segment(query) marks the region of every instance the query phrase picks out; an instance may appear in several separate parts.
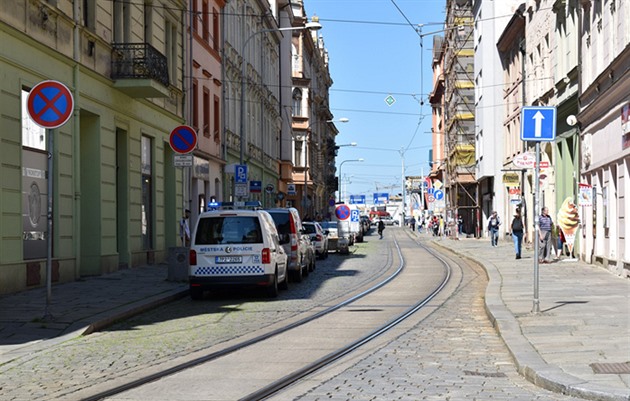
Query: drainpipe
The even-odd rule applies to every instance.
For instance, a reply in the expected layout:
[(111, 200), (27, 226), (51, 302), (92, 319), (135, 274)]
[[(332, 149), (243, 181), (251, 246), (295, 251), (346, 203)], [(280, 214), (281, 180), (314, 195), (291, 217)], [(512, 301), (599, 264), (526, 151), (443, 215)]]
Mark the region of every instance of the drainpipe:
[(79, 47), (80, 35), (80, 18), (81, 14), (80, 7), (81, 2), (73, 1), (73, 18), (74, 22), (73, 35), (73, 59), (74, 63), (73, 70), (73, 91), (74, 105), (73, 128), (74, 147), (73, 152), (74, 166), (74, 223), (73, 242), (75, 257), (75, 278), (80, 277), (81, 267), (81, 202), (81, 183), (80, 122), (80, 96), (79, 98), (80, 90), (80, 51)]

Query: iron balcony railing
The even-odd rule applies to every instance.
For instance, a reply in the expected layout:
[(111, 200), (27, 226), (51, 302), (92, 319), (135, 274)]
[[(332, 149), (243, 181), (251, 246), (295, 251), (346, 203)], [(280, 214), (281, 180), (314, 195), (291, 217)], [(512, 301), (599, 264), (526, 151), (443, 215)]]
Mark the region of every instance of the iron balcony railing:
[(167, 58), (148, 43), (119, 43), (113, 44), (112, 57), (112, 79), (123, 79), (130, 78), (134, 79), (147, 78), (155, 80), (167, 87), (169, 86), (169, 80)]

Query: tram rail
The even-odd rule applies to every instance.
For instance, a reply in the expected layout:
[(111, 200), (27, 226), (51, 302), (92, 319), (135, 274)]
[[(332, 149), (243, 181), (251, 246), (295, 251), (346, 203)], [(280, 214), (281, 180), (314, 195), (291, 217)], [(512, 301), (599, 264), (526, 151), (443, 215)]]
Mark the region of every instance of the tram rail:
[[(144, 386), (150, 386), (158, 381), (199, 369), (204, 365), (212, 364), (244, 350), (255, 348), (262, 343), (276, 340), (296, 329), (305, 330), (306, 327), (333, 315), (335, 312), (346, 313), (352, 308), (366, 310), (365, 301), (371, 296), (368, 305), (377, 305), (373, 310), (397, 310), (394, 314), (390, 311), (380, 314), (389, 315), (386, 322), (377, 324), (366, 333), (326, 354), (293, 370), (249, 393), (228, 399), (253, 400), (263, 399), (275, 394), (325, 366), (329, 365), (395, 327), (429, 303), (444, 287), (451, 278), (450, 265), (432, 250), (424, 246), (410, 237), (404, 238), (430, 254), (442, 268), (442, 272), (432, 285), (431, 290), (413, 303), (403, 308), (398, 306), (378, 305), (377, 295), (387, 291), (388, 285), (401, 276), (409, 264), (403, 256), (399, 243), (398, 234), (394, 236), (392, 243), (398, 257), (398, 266), (395, 271), (367, 289), (349, 298), (309, 316), (253, 338), (178, 365), (145, 376), (93, 395), (83, 400), (117, 400), (115, 396), (129, 391), (138, 392)], [(373, 311), (372, 315), (379, 315)]]

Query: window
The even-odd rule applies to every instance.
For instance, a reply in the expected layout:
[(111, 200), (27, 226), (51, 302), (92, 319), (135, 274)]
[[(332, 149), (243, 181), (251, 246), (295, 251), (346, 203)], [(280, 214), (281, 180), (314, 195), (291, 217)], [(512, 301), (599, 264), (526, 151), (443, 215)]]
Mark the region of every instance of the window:
[(151, 44), (153, 35), (153, 5), (151, 1), (145, 1), (144, 6), (144, 39), (145, 43)]
[(203, 136), (210, 138), (210, 97), (209, 90), (204, 87), (203, 100)]
[(152, 151), (153, 142), (151, 138), (143, 135), (141, 139), (141, 163), (142, 183), (141, 226), (141, 233), (143, 248), (148, 250), (153, 248), (153, 209), (152, 166), (153, 162)]
[(46, 150), (46, 135), (45, 129), (40, 127), (31, 119), (27, 109), (27, 104), (29, 93), (29, 91), (22, 89), (21, 99), (22, 133), (22, 146), (42, 150)]
[(131, 30), (131, 22), (130, 3), (125, 0), (114, 0), (114, 18), (113, 16), (114, 43), (126, 43), (130, 42)]
[(219, 25), (219, 14), (217, 10), (213, 8), (213, 21), (212, 25), (213, 35), (213, 48), (218, 51), (220, 50), (220, 45), (219, 38), (220, 40)]
[(295, 140), (295, 150), (294, 161), (294, 165), (298, 166), (302, 166), (303, 145), (303, 141), (301, 140)]
[(173, 83), (177, 81), (177, 37), (177, 25), (170, 20), (167, 19), (165, 26), (165, 49), (166, 55), (168, 62), (168, 66), (169, 80)]
[(220, 97), (215, 95), (214, 98), (214, 107), (213, 118), (214, 116), (213, 125), (213, 130), (215, 142), (219, 143), (220, 139), (220, 127), (219, 123), (220, 119), (219, 120), (220, 112)]
[(204, 41), (209, 42), (209, 11), (208, 4), (207, 0), (203, 0), (202, 11), (202, 33)]
[(193, 0), (192, 3), (192, 14), (193, 12), (192, 21), (193, 32), (198, 32), (198, 21), (199, 17), (198, 2), (197, 0)]
[(82, 8), (83, 14), (83, 23), (86, 28), (93, 32), (95, 31), (95, 0), (83, 0), (83, 4)]
[(198, 107), (199, 109), (198, 100), (198, 85), (196, 81), (193, 81), (192, 92), (192, 114), (193, 114), (192, 118), (193, 128), (195, 128), (198, 132), (199, 128), (199, 112)]
[(302, 92), (299, 88), (295, 88), (293, 91), (293, 96), (292, 94), (293, 102), (293, 116), (302, 116)]

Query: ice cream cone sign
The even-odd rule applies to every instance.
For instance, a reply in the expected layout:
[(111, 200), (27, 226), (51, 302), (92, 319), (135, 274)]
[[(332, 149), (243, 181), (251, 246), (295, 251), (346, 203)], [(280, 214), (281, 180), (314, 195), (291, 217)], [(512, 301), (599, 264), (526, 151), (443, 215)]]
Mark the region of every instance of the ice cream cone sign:
[(557, 221), (558, 226), (562, 229), (569, 252), (571, 254), (573, 253), (573, 249), (575, 237), (580, 222), (578, 209), (571, 195), (564, 200), (558, 212)]

